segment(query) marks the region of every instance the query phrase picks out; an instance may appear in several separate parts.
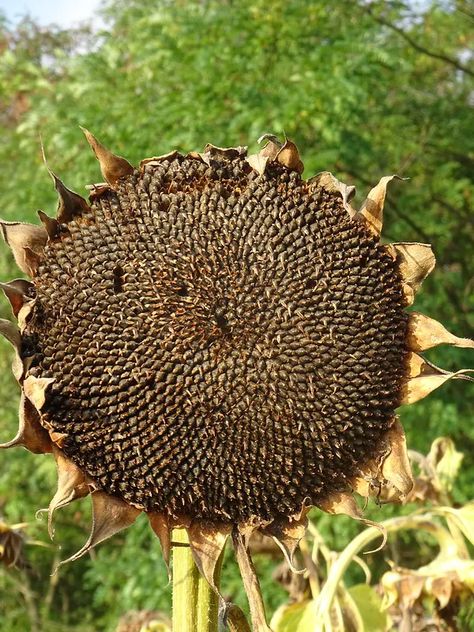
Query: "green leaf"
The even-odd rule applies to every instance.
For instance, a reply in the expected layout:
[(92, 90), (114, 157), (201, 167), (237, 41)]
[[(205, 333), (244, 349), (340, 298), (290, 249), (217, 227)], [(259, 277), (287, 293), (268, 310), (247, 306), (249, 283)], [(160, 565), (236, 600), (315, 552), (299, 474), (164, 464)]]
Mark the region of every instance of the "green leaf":
[(281, 606), (275, 613), (271, 621), (271, 628), (276, 632), (314, 632), (316, 617), (316, 609), (314, 600), (306, 600), (308, 601), (299, 602), (288, 605)]
[(391, 624), (389, 615), (382, 610), (382, 601), (375, 591), (373, 587), (367, 584), (359, 584), (347, 589), (350, 595), (357, 607), (364, 625), (364, 632), (385, 632)]

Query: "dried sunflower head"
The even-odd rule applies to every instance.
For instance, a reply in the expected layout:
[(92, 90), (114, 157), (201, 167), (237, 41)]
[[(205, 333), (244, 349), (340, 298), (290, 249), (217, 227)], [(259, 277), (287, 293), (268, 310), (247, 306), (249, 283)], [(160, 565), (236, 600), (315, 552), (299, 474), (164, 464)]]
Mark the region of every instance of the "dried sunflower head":
[[(90, 538), (72, 560), (135, 520), (140, 512), (147, 513), (168, 561), (172, 527), (186, 527), (197, 564), (212, 586), (215, 564), (230, 533), (248, 589), (256, 585), (247, 548), (249, 534), (256, 529), (274, 537), (290, 560), (305, 526), (309, 506), (362, 518), (352, 492), (400, 502), (413, 487), (404, 434), (395, 412), (399, 405), (416, 401), (451, 378), (464, 377), (464, 372), (448, 373), (427, 362), (417, 353), (442, 342), (473, 347), (473, 342), (450, 335), (439, 323), (418, 313), (403, 311), (436, 261), (429, 245), (416, 243), (380, 244), (382, 213), (387, 184), (394, 176), (382, 178), (357, 213), (350, 204), (355, 188), (345, 186), (327, 171), (305, 181), (297, 148), (289, 139), (282, 145), (272, 136), (260, 153), (248, 157), (244, 147), (222, 149), (208, 144), (203, 153), (171, 154), (142, 161), (138, 169), (110, 152), (84, 129), (107, 183), (92, 186), (89, 202), (70, 190), (52, 173), (60, 201), (55, 219), (40, 212), (41, 226), (2, 221), (2, 232), (19, 266), (31, 279), (2, 284), (19, 326), (3, 321), (0, 329), (17, 350), (12, 368), (21, 386), (20, 425), (17, 436), (3, 447), (22, 445), (36, 453), (53, 452), (58, 468), (58, 488), (49, 508), (50, 529), (54, 510), (91, 493), (94, 516)], [(259, 597), (251, 598), (254, 623), (264, 621)]]

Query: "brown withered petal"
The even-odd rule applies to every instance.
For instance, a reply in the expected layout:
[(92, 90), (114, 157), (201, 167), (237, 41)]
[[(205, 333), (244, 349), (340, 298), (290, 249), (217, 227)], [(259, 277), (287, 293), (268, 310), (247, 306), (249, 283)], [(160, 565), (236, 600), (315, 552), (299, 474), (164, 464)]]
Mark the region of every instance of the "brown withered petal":
[(395, 178), (402, 180), (404, 179), (396, 175), (382, 177), (377, 185), (370, 191), (359, 212), (359, 216), (363, 218), (369, 229), (377, 236), (381, 235), (383, 223), (383, 212), (386, 194), (387, 185)]
[(390, 252), (397, 262), (403, 282), (403, 290), (406, 300), (406, 305), (411, 305), (424, 279), (431, 273), (435, 266), (436, 260), (430, 245), (419, 243), (395, 243), (387, 246), (388, 251)]
[(464, 338), (460, 338), (452, 334), (440, 323), (435, 320), (417, 312), (411, 312), (409, 317), (408, 328), (408, 341), (410, 348), (414, 351), (424, 351), (441, 344), (448, 344), (459, 347), (466, 348), (474, 348), (474, 340)]
[(211, 145), (184, 156), (175, 151), (142, 161), (138, 170), (103, 147), (89, 131), (83, 130), (108, 183), (91, 186), (90, 205), (52, 176), (60, 197), (57, 220), (40, 212), (42, 227), (16, 222), (1, 222), (2, 232), (20, 268), (32, 278), (2, 284), (19, 327), (0, 320), (0, 331), (15, 347), (14, 373), (23, 391), (18, 435), (2, 447), (22, 445), (34, 452), (54, 452), (58, 470), (58, 488), (47, 511), (50, 533), (54, 510), (91, 493), (94, 526), (87, 542), (74, 559), (134, 521), (143, 510), (160, 541), (168, 567), (172, 528), (186, 528), (197, 566), (216, 591), (215, 567), (230, 532), (248, 593), (255, 630), (268, 630), (261, 596), (248, 548), (249, 537), (256, 529), (273, 537), (291, 564), (311, 506), (366, 522), (352, 493), (403, 503), (412, 485), (404, 434), (395, 411), (401, 404), (416, 401), (450, 378), (470, 379), (463, 370), (449, 374), (417, 354), (439, 342), (471, 347), (471, 342), (455, 337), (430, 318), (404, 312), (436, 261), (427, 244), (380, 244), (387, 176), (371, 191), (359, 214), (349, 205), (355, 190), (325, 171), (305, 182), (302, 163), (295, 143), (265, 134), (266, 146), (249, 158), (244, 147), (222, 148)]
[(74, 500), (87, 496), (90, 492), (89, 486), (82, 471), (73, 462), (66, 458), (59, 448), (54, 446), (53, 451), (56, 461), (58, 477), (58, 483), (57, 490), (48, 507), (48, 530), (51, 540), (54, 536), (53, 517), (56, 510), (67, 505)]
[(148, 515), (151, 527), (159, 539), (162, 550), (163, 558), (168, 571), (168, 575), (170, 575), (170, 566), (171, 540), (171, 527), (170, 527), (167, 515), (163, 513), (153, 513), (149, 512)]
[(82, 127), (82, 130), (100, 165), (102, 174), (107, 182), (114, 188), (120, 179), (133, 174), (133, 166), (125, 159), (114, 154), (104, 147), (90, 131)]
[(66, 560), (61, 561), (58, 567), (64, 564), (75, 560), (81, 557), (97, 545), (122, 530), (130, 526), (136, 519), (141, 511), (123, 501), (100, 491), (91, 491), (92, 503), (92, 510), (93, 512), (91, 533), (85, 545), (76, 553)]
[(33, 277), (47, 240), (48, 236), (46, 231), (43, 227), (21, 222), (7, 222), (0, 219), (0, 227), (4, 239), (11, 249), (16, 263), (21, 270), (26, 274)]

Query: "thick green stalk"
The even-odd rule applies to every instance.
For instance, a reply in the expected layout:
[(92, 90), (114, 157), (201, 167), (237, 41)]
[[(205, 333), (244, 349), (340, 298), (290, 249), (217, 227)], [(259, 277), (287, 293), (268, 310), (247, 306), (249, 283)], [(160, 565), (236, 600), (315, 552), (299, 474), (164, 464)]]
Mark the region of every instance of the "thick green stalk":
[[(218, 599), (206, 580), (200, 574), (193, 559), (186, 530), (182, 529), (175, 529), (172, 536), (173, 544), (173, 632), (218, 632)], [(215, 574), (220, 575), (220, 564)], [(216, 585), (219, 586), (219, 577), (216, 577)]]

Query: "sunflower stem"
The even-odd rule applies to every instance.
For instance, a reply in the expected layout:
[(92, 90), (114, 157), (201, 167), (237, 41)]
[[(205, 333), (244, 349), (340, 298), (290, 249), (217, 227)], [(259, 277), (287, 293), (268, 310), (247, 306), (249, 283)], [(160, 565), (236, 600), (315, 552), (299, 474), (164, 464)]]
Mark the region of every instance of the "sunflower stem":
[[(172, 535), (173, 545), (173, 630), (181, 632), (218, 632), (218, 599), (208, 583), (200, 574), (194, 562), (190, 547), (187, 533), (185, 529), (175, 529)], [(220, 564), (216, 572), (216, 585), (219, 586)]]

